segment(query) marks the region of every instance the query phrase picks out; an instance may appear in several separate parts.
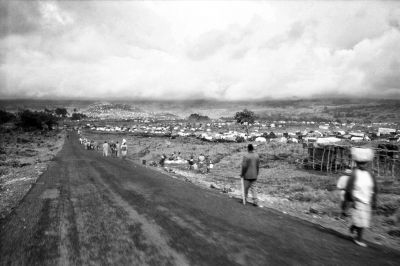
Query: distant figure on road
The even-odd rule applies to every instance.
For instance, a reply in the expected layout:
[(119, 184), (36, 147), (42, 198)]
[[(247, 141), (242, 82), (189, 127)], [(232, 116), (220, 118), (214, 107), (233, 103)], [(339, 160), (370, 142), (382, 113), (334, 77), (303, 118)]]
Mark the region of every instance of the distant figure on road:
[(126, 143), (126, 141), (127, 140), (123, 139), (120, 149), (121, 149), (121, 155), (122, 159), (125, 159), (127, 155), (128, 147)]
[(115, 156), (116, 146), (116, 144), (112, 141), (111, 140), (109, 147), (110, 145), (111, 155), (112, 157)]
[(243, 178), (244, 188), (244, 201), (247, 202), (248, 191), (251, 190), (253, 199), (253, 204), (254, 206), (258, 206), (258, 201), (257, 194), (255, 186), (256, 182), (259, 172), (259, 167), (260, 161), (259, 156), (258, 154), (254, 152), (254, 148), (252, 144), (248, 144), (248, 154), (246, 154), (243, 158), (241, 172), (241, 178)]
[(108, 157), (109, 151), (109, 145), (106, 140), (103, 145), (103, 156)]
[(208, 155), (205, 160), (206, 160), (206, 173), (210, 173), (210, 171), (213, 167), (213, 165), (211, 160)]
[(203, 154), (202, 152), (198, 158), (198, 165), (201, 170), (203, 167), (203, 165), (205, 161), (205, 156)]
[(116, 145), (116, 156), (119, 157), (121, 156), (121, 146), (117, 140)]
[(161, 158), (159, 162), (161, 167), (164, 167), (166, 158), (167, 158), (165, 154), (163, 154), (162, 153)]
[(377, 185), (376, 180), (372, 174), (366, 168), (367, 162), (372, 161), (374, 157), (374, 152), (372, 149), (360, 148), (351, 148), (352, 159), (356, 162), (356, 166), (353, 170), (352, 174), (347, 182), (345, 200), (353, 202), (352, 220), (352, 224), (350, 228), (350, 234), (356, 232), (356, 237), (354, 237), (354, 241), (358, 246), (367, 247), (366, 243), (363, 242), (363, 234), (364, 228), (369, 228), (372, 214), (372, 209), (375, 209), (376, 205), (377, 191)]
[(194, 165), (194, 158), (193, 153), (190, 157), (189, 161), (188, 159), (189, 166), (189, 170), (192, 170)]

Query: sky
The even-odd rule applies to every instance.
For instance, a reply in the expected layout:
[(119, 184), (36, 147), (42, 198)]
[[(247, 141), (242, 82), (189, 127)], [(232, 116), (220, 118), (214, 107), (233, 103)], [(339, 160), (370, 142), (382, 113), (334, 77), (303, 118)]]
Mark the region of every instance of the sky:
[(0, 99), (20, 98), (37, 99), (148, 99), (167, 100), (202, 99), (237, 100), (282, 99), (320, 97), (362, 97), (400, 99), (400, 1), (209, 1), (10, 1), (0, 0)]

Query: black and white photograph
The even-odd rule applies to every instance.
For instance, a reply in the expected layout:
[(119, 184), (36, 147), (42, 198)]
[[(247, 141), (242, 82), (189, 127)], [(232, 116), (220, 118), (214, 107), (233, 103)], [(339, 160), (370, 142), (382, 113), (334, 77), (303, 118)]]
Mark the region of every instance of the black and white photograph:
[(339, 1), (283, 0), (131, 0), (0, 0), (0, 265), (216, 265), (400, 265), (400, 1), (370, 0)]

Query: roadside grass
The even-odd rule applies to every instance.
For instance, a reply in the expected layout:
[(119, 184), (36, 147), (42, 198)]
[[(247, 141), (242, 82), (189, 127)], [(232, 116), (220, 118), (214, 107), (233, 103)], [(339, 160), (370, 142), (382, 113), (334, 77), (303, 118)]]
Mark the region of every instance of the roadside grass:
[(0, 220), (6, 217), (25, 195), (36, 181), (40, 174), (46, 170), (49, 162), (62, 147), (64, 142), (64, 133), (57, 130), (49, 132), (38, 131), (30, 132), (13, 131), (1, 131), (0, 144)]
[[(256, 152), (260, 154), (261, 166), (257, 187), (258, 193), (266, 202), (269, 207), (289, 212), (300, 217), (317, 222), (324, 220), (328, 223), (343, 227), (343, 224), (338, 223), (340, 214), (340, 196), (336, 186), (340, 173), (328, 175), (319, 171), (304, 170), (295, 160), (305, 158), (307, 155), (301, 144), (264, 143), (256, 145)], [(162, 154), (168, 156), (174, 152), (179, 153), (183, 159), (188, 160), (192, 154), (196, 160), (201, 153), (207, 156), (214, 162), (214, 167), (209, 174), (205, 174), (205, 167), (198, 170), (189, 172), (187, 164), (181, 164), (165, 165), (169, 168), (177, 170), (201, 181), (216, 184), (225, 191), (240, 191), (239, 177), (242, 158), (247, 151), (247, 143), (212, 143), (193, 138), (181, 138), (171, 139), (156, 137), (146, 138), (116, 134), (100, 134), (85, 132), (87, 138), (102, 142), (108, 140), (127, 139), (130, 157), (139, 161), (146, 160), (147, 165), (152, 162), (158, 163)], [(390, 177), (378, 177), (379, 192), (377, 209), (374, 213), (373, 224), (371, 231), (375, 233), (374, 239), (395, 246), (400, 249), (400, 184), (399, 180), (395, 181)]]

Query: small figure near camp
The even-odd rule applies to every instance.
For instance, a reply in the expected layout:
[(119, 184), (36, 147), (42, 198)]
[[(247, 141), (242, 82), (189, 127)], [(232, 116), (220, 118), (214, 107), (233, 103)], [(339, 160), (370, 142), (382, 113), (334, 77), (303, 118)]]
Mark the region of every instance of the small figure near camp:
[(103, 145), (103, 156), (108, 157), (109, 151), (109, 145), (106, 140)]
[(374, 156), (374, 152), (372, 149), (364, 148), (352, 148), (351, 151), (352, 159), (355, 161), (356, 165), (351, 176), (350, 176), (346, 186), (345, 200), (349, 202), (353, 203), (352, 216), (352, 224), (350, 227), (350, 233), (352, 234), (356, 233), (353, 239), (356, 244), (363, 247), (367, 247), (367, 244), (363, 240), (363, 235), (365, 228), (369, 228), (372, 214), (372, 209), (375, 209), (377, 197), (377, 185), (375, 177), (371, 172), (367, 170), (367, 163), (373, 160)]
[(189, 170), (192, 170), (195, 162), (194, 163), (194, 158), (193, 154), (191, 154), (190, 159), (188, 161), (189, 166)]
[(210, 158), (208, 157), (210, 156), (206, 156), (206, 173), (210, 173), (211, 169), (213, 168), (213, 164)]
[(116, 157), (118, 157), (118, 159), (121, 155), (121, 146), (117, 140), (116, 145)]
[(116, 143), (115, 145), (114, 141), (112, 141), (110, 143), (111, 155), (113, 158), (116, 154)]
[(242, 183), (243, 200), (243, 204), (246, 204), (247, 200), (248, 193), (249, 189), (252, 193), (253, 201), (253, 206), (259, 206), (258, 201), (256, 187), (255, 187), (257, 179), (259, 172), (260, 159), (258, 154), (254, 152), (254, 148), (252, 144), (248, 144), (248, 153), (243, 157), (241, 173)]
[(121, 155), (122, 159), (126, 159), (128, 148), (127, 144), (126, 143), (126, 139), (123, 139), (122, 142), (120, 149), (121, 149)]
[(161, 167), (164, 167), (165, 165), (165, 161), (167, 158), (165, 154), (162, 154), (161, 157), (160, 162), (159, 162)]

